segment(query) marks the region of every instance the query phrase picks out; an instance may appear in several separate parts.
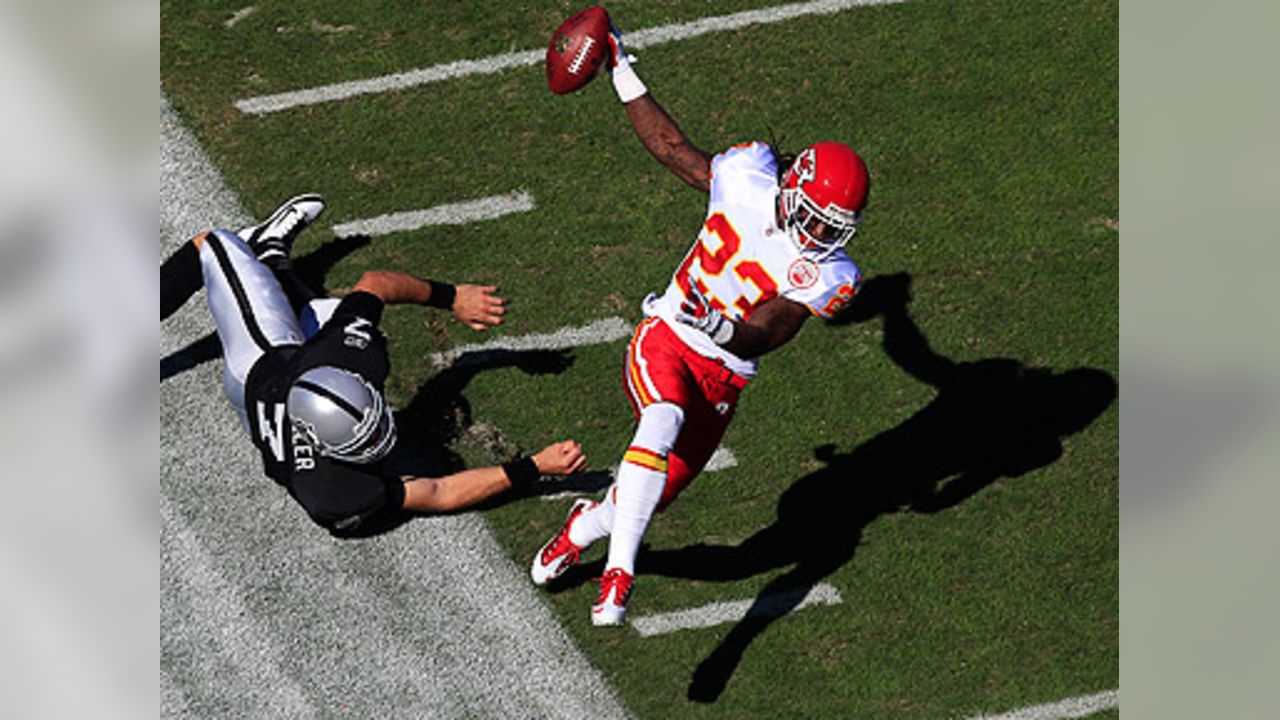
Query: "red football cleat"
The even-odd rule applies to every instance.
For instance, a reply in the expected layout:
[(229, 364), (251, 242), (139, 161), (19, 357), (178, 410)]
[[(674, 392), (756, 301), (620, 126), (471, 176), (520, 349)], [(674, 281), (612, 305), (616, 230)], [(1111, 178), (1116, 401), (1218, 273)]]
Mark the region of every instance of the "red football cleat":
[(592, 624), (598, 626), (614, 626), (622, 624), (625, 616), (629, 599), (631, 595), (634, 576), (619, 568), (611, 568), (606, 571), (601, 581), (600, 595), (592, 609)]
[(580, 514), (596, 504), (588, 499), (579, 499), (573, 505), (563, 526), (540, 550), (534, 557), (531, 568), (531, 579), (537, 585), (543, 585), (556, 578), (578, 563), (580, 552), (584, 549), (573, 544), (569, 539), (570, 526)]

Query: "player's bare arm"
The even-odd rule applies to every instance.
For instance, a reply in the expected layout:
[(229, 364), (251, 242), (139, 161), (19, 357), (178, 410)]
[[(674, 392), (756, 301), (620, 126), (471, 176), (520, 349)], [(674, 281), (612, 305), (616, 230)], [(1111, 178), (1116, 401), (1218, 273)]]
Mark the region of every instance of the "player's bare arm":
[(605, 60), (619, 98), (623, 103), (632, 126), (643, 145), (657, 160), (690, 186), (709, 193), (711, 155), (694, 145), (661, 105), (655, 100), (630, 66), (631, 59), (623, 47), (621, 33), (610, 21), (610, 32), (608, 38), (610, 52)]
[[(419, 512), (446, 512), (466, 508), (541, 475), (566, 476), (585, 467), (586, 459), (579, 444), (571, 439), (551, 444), (523, 462), (510, 463), (506, 465), (471, 469), (438, 478), (406, 478), (403, 509)], [(532, 473), (534, 477), (510, 477), (521, 473)]]
[(505, 312), (506, 300), (496, 295), (497, 287), (467, 284), (453, 285), (421, 278), (398, 271), (377, 270), (365, 272), (355, 286), (354, 290), (369, 292), (388, 304), (420, 304), (449, 309), (457, 319), (475, 330), (482, 330), (501, 323)]
[(644, 146), (657, 160), (690, 186), (704, 192), (710, 192), (710, 170), (711, 156), (693, 144), (660, 104), (648, 92), (639, 97), (625, 104), (625, 108), (634, 130)]
[(765, 302), (746, 322), (727, 320), (734, 323), (733, 337), (723, 347), (743, 359), (756, 358), (768, 353), (791, 340), (811, 313), (804, 305), (781, 297)]
[(781, 297), (776, 297), (760, 305), (747, 321), (735, 321), (713, 306), (709, 299), (694, 286), (676, 314), (676, 320), (706, 334), (717, 344), (742, 359), (751, 359), (762, 356), (790, 340), (809, 316), (809, 310), (803, 305)]

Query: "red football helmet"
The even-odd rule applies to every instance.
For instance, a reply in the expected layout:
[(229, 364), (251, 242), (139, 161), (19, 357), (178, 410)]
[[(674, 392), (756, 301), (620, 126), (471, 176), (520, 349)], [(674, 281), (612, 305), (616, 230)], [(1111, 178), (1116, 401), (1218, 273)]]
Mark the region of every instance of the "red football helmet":
[(846, 144), (826, 140), (807, 147), (796, 158), (783, 177), (780, 190), (780, 200), (783, 225), (791, 239), (801, 251), (817, 251), (821, 260), (847, 244), (856, 232), (867, 198), (869, 187), (869, 176), (863, 160)]

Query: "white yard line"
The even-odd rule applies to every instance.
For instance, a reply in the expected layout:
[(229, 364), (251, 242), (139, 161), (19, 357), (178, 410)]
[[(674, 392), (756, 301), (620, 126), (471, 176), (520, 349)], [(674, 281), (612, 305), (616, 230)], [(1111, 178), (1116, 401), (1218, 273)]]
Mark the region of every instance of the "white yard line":
[(714, 472), (735, 467), (739, 464), (734, 452), (728, 448), (720, 447), (713, 454), (704, 468), (703, 472)]
[(501, 195), (496, 195), (469, 201), (447, 204), (425, 209), (396, 212), (365, 219), (354, 220), (336, 224), (332, 228), (336, 236), (343, 237), (358, 235), (365, 235), (373, 237), (399, 232), (411, 231), (434, 225), (458, 225), (493, 219), (514, 213), (531, 211), (536, 207), (533, 197), (523, 190)]
[[(545, 61), (545, 48), (494, 55), (479, 59), (463, 60), (377, 77), (331, 84), (312, 88), (247, 98), (235, 101), (234, 106), (245, 114), (262, 115), (296, 107), (336, 101), (364, 95), (396, 91), (432, 83), (475, 75), (494, 74), (511, 68), (533, 66)], [(628, 48), (640, 49), (670, 42), (689, 39), (710, 33), (736, 30), (749, 26), (776, 23), (806, 16), (834, 14), (858, 7), (895, 4), (906, 0), (816, 0), (770, 7), (626, 32), (623, 41)]]
[(1001, 714), (977, 716), (969, 720), (1063, 720), (1073, 718), (1082, 718), (1106, 710), (1119, 707), (1119, 689), (1093, 694), (1069, 698), (1055, 702), (1032, 706)]
[(223, 23), (224, 27), (231, 28), (233, 27), (251, 15), (257, 10), (256, 6), (247, 6), (236, 11), (228, 18)]
[(641, 636), (650, 637), (688, 629), (705, 628), (745, 619), (749, 613), (753, 616), (774, 616), (787, 612), (792, 612), (814, 605), (836, 605), (842, 602), (839, 592), (829, 584), (821, 583), (811, 588), (797, 604), (796, 596), (800, 591), (779, 594), (757, 599), (713, 603), (685, 610), (634, 617), (630, 623)]
[(528, 350), (559, 350), (611, 342), (628, 337), (634, 328), (622, 317), (609, 317), (580, 326), (566, 326), (549, 333), (500, 337), (485, 343), (460, 346), (445, 352), (435, 353), (430, 357), (436, 366), (448, 366), (468, 354), (497, 350), (523, 351)]

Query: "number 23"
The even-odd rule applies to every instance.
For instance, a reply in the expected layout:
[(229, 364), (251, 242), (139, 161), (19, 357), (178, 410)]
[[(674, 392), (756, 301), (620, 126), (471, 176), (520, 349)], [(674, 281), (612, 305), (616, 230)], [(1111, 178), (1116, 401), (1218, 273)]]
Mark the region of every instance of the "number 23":
[[(693, 262), (697, 260), (702, 273), (711, 276), (720, 276), (741, 248), (741, 237), (723, 213), (715, 213), (706, 220), (705, 229), (676, 272), (675, 280), (680, 290), (687, 295), (691, 292), (692, 283), (696, 283), (699, 291), (706, 295), (711, 306), (723, 312), (728, 306), (718, 298), (710, 294), (701, 279), (690, 275)], [(747, 259), (733, 263), (732, 270), (741, 280), (755, 286), (760, 292), (754, 302), (741, 294), (732, 303), (741, 313), (745, 321), (760, 304), (777, 296), (778, 285), (759, 262)], [(707, 249), (706, 237), (715, 236), (720, 240), (719, 247), (713, 252)]]

